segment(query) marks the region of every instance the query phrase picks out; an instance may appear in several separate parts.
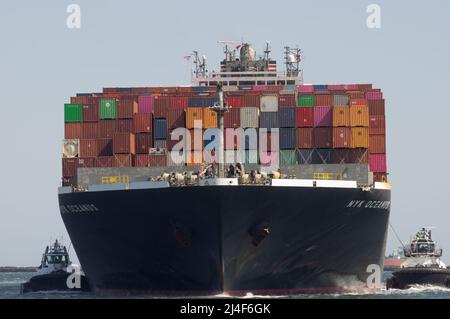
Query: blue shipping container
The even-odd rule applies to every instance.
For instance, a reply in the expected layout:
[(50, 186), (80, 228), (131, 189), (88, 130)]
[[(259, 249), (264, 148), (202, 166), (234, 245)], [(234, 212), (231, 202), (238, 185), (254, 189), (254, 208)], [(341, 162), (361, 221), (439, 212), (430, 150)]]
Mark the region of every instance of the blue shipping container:
[(279, 128), (279, 123), (278, 112), (262, 112), (260, 115), (260, 128)]
[(332, 149), (315, 149), (312, 156), (312, 164), (329, 164), (333, 163), (332, 158)]
[(167, 119), (158, 118), (154, 120), (154, 138), (157, 139), (166, 139), (167, 137)]
[(294, 128), (280, 128), (279, 130), (279, 134), (280, 142), (279, 140), (280, 149), (295, 149), (296, 147), (296, 129)]
[(321, 84), (319, 85), (313, 85), (314, 90), (327, 90), (328, 88), (328, 86), (326, 85)]
[(313, 160), (313, 156), (314, 150), (312, 149), (300, 149), (298, 150), (297, 151), (297, 160), (298, 164), (312, 164)]
[(291, 107), (288, 107), (284, 108), (280, 108), (278, 112), (279, 120), (279, 126), (288, 128), (291, 127), (296, 127), (296, 108)]

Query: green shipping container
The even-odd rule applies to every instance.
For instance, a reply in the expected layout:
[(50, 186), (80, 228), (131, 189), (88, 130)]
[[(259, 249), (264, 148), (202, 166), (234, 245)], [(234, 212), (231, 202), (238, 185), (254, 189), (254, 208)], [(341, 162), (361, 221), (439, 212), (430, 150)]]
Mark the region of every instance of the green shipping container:
[(294, 165), (297, 164), (296, 150), (280, 150), (280, 166)]
[(64, 118), (66, 123), (73, 122), (82, 122), (83, 106), (80, 104), (65, 104), (64, 107)]
[(305, 95), (303, 96), (299, 96), (298, 99), (298, 105), (304, 107), (313, 107), (315, 104), (315, 96), (313, 95)]
[(245, 150), (244, 153), (244, 163), (247, 164), (258, 164), (259, 161), (258, 156), (259, 155), (257, 150)]
[(117, 115), (116, 99), (105, 99), (101, 98), (99, 104), (99, 113), (100, 119), (116, 119)]

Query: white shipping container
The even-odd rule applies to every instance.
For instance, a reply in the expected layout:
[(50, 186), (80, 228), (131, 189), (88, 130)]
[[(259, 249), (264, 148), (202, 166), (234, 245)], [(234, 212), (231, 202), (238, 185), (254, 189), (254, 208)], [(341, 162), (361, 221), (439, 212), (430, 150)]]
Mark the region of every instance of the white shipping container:
[(278, 96), (276, 95), (264, 95), (266, 96), (262, 96), (260, 102), (260, 108), (261, 112), (277, 112), (278, 110)]
[(259, 126), (259, 109), (256, 107), (242, 107), (241, 110), (240, 119), (241, 123), (240, 127), (245, 128), (258, 128)]

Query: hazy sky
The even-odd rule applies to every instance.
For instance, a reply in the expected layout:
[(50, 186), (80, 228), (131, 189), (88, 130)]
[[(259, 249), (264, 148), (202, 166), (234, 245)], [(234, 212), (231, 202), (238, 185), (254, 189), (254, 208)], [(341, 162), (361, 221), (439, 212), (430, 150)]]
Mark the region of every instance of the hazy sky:
[[(63, 236), (69, 241), (58, 211), (57, 194), (61, 172), (61, 139), (63, 135), (63, 104), (77, 92), (98, 92), (104, 87), (189, 84), (188, 66), (183, 56), (196, 49), (207, 55), (210, 68), (217, 68), (223, 50), (216, 42), (220, 40), (247, 40), (261, 53), (266, 40), (270, 40), (275, 58), (281, 62), (283, 45), (299, 45), (304, 51), (304, 75), (306, 83), (372, 83), (383, 90), (387, 103), (388, 167), (393, 187), (391, 221), (404, 241), (421, 226), (437, 226), (435, 237), (444, 249), (444, 261), (450, 261), (450, 212), (448, 208), (450, 171), (446, 162), (449, 158), (450, 116), (450, 4), (449, 0), (415, 1), (350, 0), (346, 1), (235, 1), (209, 1), (80, 1), (39, 1), (1, 0), (0, 5), (0, 96), (1, 100), (0, 151), (0, 265), (33, 265), (39, 263), (43, 247), (53, 238)], [(66, 7), (72, 3), (81, 5), (81, 29), (73, 30), (66, 27)], [(381, 6), (381, 29), (368, 29), (366, 7), (373, 2)], [(399, 245), (390, 230), (388, 252)]]

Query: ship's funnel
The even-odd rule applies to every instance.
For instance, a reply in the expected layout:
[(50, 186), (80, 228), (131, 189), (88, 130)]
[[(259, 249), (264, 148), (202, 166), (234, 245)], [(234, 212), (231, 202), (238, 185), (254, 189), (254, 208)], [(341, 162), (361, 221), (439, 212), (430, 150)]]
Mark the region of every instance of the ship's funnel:
[(240, 50), (240, 58), (241, 62), (249, 62), (256, 61), (256, 54), (254, 50), (250, 45), (249, 43), (244, 43), (246, 44), (243, 44)]

